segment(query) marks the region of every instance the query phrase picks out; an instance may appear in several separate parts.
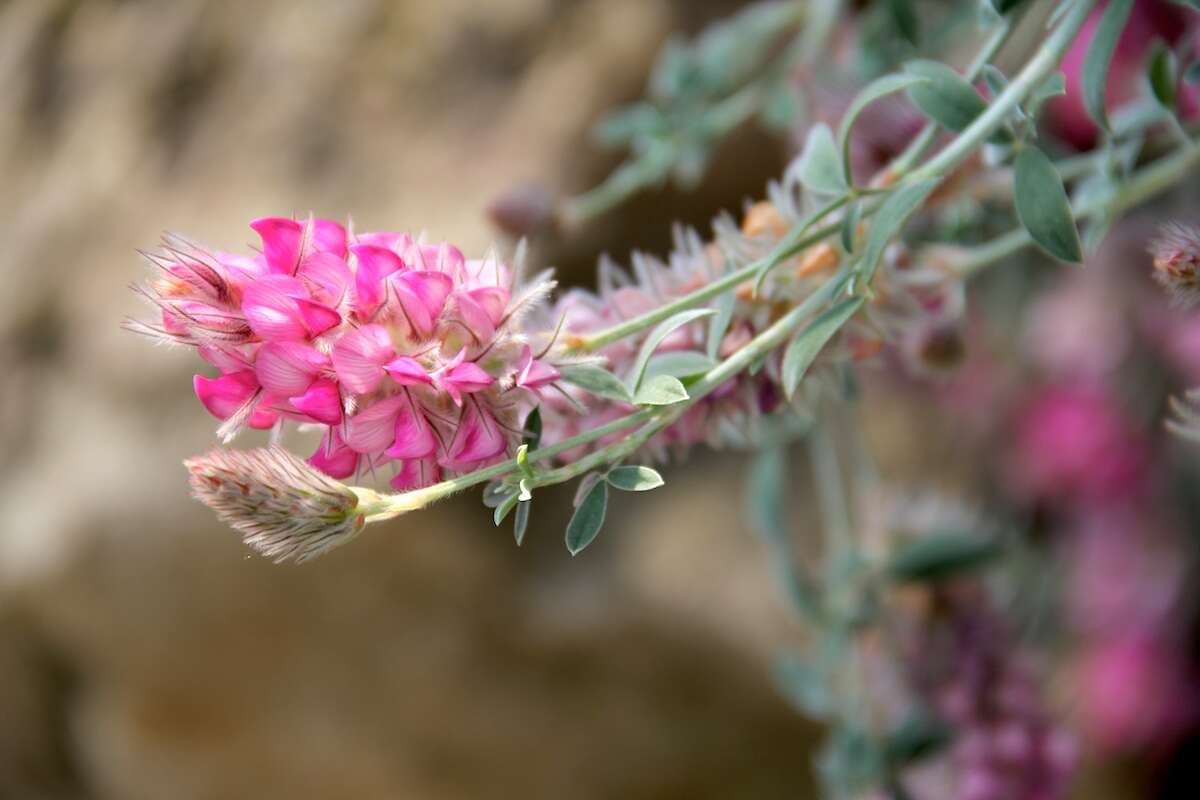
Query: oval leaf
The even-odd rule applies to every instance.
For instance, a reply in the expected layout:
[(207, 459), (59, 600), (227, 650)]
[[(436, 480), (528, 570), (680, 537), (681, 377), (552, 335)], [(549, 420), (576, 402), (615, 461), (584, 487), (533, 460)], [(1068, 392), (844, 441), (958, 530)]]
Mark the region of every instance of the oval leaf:
[(952, 131), (962, 131), (986, 110), (986, 103), (976, 90), (957, 72), (942, 63), (925, 60), (918, 60), (907, 63), (904, 68), (907, 73), (928, 79), (923, 82), (909, 87), (907, 93), (913, 104), (927, 117)]
[(785, 393), (788, 399), (792, 397), (803, 376), (821, 350), (850, 317), (864, 304), (866, 298), (854, 297), (843, 301), (829, 309), (817, 318), (789, 344), (785, 353), (782, 368), (782, 377)]
[(579, 387), (592, 394), (608, 399), (626, 402), (630, 402), (632, 398), (622, 381), (610, 372), (598, 366), (590, 364), (564, 365), (560, 370), (562, 380)]
[(653, 329), (642, 345), (628, 379), (628, 384), (635, 392), (641, 385), (649, 360), (659, 345), (672, 333), (678, 328), (700, 318), (716, 314), (716, 310), (706, 308), (686, 310), (674, 315), (665, 320)]
[(1156, 45), (1148, 65), (1147, 77), (1153, 96), (1167, 110), (1173, 111), (1176, 105), (1177, 85), (1177, 68), (1174, 54), (1160, 41)]
[(1073, 214), (1061, 179), (1049, 158), (1036, 147), (1026, 146), (1017, 156), (1014, 166), (1014, 199), (1020, 221), (1036, 243), (1050, 254), (1064, 261), (1077, 262), (1082, 261), (1082, 249)]
[(514, 519), (514, 537), (517, 547), (522, 544), (527, 529), (531, 505), (531, 501), (523, 501), (518, 503)]
[(679, 379), (669, 375), (657, 375), (645, 381), (636, 394), (633, 401), (636, 405), (663, 406), (670, 405), (687, 400), (689, 396), (685, 387)]
[(811, 191), (822, 194), (839, 195), (847, 191), (848, 185), (840, 156), (829, 126), (823, 123), (818, 123), (809, 130), (804, 149), (800, 158), (798, 175), (802, 184)]
[(608, 500), (608, 484), (602, 480), (595, 483), (578, 505), (568, 525), (565, 536), (565, 543), (572, 556), (576, 555), (588, 546), (597, 536), (603, 524)]
[(864, 283), (869, 284), (889, 242), (901, 229), (908, 218), (923, 202), (937, 184), (939, 179), (929, 179), (901, 189), (889, 195), (879, 208), (869, 229), (865, 251), (860, 267)]
[(494, 509), (494, 523), (497, 527), (501, 524), (508, 514), (518, 503), (518, 493), (514, 492), (506, 496), (500, 504)]
[(647, 367), (644, 380), (648, 380), (658, 375), (669, 375), (684, 380), (706, 373), (718, 363), (703, 353), (692, 351), (675, 351), (656, 354), (650, 361)]
[(607, 482), (615, 488), (625, 491), (647, 491), (664, 485), (664, 480), (656, 470), (643, 466), (619, 466), (609, 471), (607, 475)]
[(893, 556), (886, 570), (895, 580), (910, 582), (940, 580), (977, 569), (996, 557), (1001, 551), (996, 541), (959, 533), (941, 533), (925, 537), (900, 548)]
[(1105, 99), (1110, 64), (1120, 35), (1130, 15), (1133, 0), (1109, 0), (1088, 49), (1084, 60), (1081, 80), (1084, 104), (1090, 116), (1102, 128), (1109, 130)]

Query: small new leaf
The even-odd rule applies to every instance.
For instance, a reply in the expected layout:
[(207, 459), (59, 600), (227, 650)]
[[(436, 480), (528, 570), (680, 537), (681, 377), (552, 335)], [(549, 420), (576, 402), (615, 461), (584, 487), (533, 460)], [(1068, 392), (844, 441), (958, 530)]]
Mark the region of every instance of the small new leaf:
[(657, 375), (645, 381), (632, 400), (637, 405), (661, 406), (670, 405), (687, 400), (689, 396), (686, 389), (680, 380), (670, 375)]
[(702, 309), (692, 309), (680, 312), (665, 320), (652, 330), (640, 349), (628, 379), (628, 386), (636, 393), (642, 382), (649, 360), (657, 348), (669, 335), (682, 326), (701, 318), (717, 314), (715, 309), (704, 308)]
[(790, 400), (804, 375), (821, 350), (845, 323), (865, 302), (864, 297), (855, 297), (844, 300), (831, 308), (815, 319), (807, 328), (795, 337), (786, 349), (782, 367), (782, 378), (786, 397)]
[(607, 399), (625, 402), (630, 402), (632, 398), (622, 381), (610, 372), (598, 366), (587, 364), (562, 366), (560, 370), (562, 380), (579, 387), (592, 394)]
[(1077, 262), (1082, 261), (1082, 248), (1069, 201), (1062, 181), (1050, 159), (1040, 149), (1028, 144), (1017, 156), (1014, 166), (1014, 199), (1019, 219), (1035, 242), (1051, 255), (1064, 261)]
[(1147, 72), (1147, 78), (1153, 95), (1160, 105), (1171, 112), (1175, 110), (1177, 99), (1177, 66), (1174, 54), (1164, 43), (1158, 41), (1149, 62)]
[(1109, 129), (1105, 100), (1110, 65), (1120, 34), (1125, 27), (1132, 8), (1133, 0), (1109, 0), (1087, 51), (1084, 61), (1081, 81), (1085, 108), (1100, 128)]
[(842, 195), (848, 190), (847, 180), (833, 135), (828, 125), (819, 122), (809, 130), (799, 168), (799, 177), (802, 184), (812, 192), (830, 195)]
[(664, 485), (664, 480), (656, 470), (643, 466), (619, 466), (609, 471), (606, 477), (609, 484), (614, 488), (626, 491), (647, 491)]
[(894, 553), (886, 571), (896, 580), (903, 582), (928, 582), (941, 580), (977, 570), (999, 555), (1001, 547), (993, 540), (960, 533), (941, 533), (927, 536), (907, 544)]
[(528, 524), (531, 506), (531, 501), (526, 500), (518, 503), (514, 519), (514, 537), (517, 547), (522, 544)]
[(572, 556), (576, 555), (588, 546), (597, 536), (604, 522), (608, 499), (608, 483), (600, 479), (591, 488), (578, 505), (568, 525), (565, 536), (565, 543)]

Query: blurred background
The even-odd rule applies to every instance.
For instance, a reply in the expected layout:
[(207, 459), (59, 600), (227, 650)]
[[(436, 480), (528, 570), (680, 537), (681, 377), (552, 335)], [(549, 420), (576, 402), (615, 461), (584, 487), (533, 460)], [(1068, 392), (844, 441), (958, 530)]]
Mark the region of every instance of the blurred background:
[[(188, 493), (181, 459), (215, 445), (214, 424), (194, 400), (190, 380), (199, 362), (119, 329), (121, 318), (146, 312), (127, 287), (149, 272), (136, 255), (170, 230), (223, 249), (244, 251), (255, 239), (246, 222), (264, 215), (352, 216), (362, 229), (419, 229), (478, 254), (496, 237), (483, 212), (491, 198), (527, 181), (564, 193), (593, 186), (618, 162), (592, 145), (587, 132), (605, 110), (641, 95), (653, 56), (671, 31), (693, 32), (742, 5), (732, 0), (340, 0), (3, 0), (0, 15), (0, 370), (0, 798), (811, 797), (810, 757), (820, 732), (789, 707), (771, 683), (771, 658), (798, 634), (764, 572), (764, 553), (741, 518), (740, 456), (704, 454), (670, 473), (668, 488), (615, 505), (604, 535), (577, 560), (560, 544), (570, 496), (547, 491), (521, 549), (492, 525), (473, 495), (388, 525), (311, 565), (276, 567), (254, 556)], [(1058, 364), (1021, 356), (1051, 340), (1109, 354), (1086, 383), (1142, 388), (1141, 400), (1097, 447), (1120, 462), (1133, 447), (1119, 433), (1155, 438), (1165, 395), (1200, 378), (1200, 325), (1189, 315), (1171, 315), (1145, 276), (1144, 242), (1161, 207), (1116, 232), (1100, 281), (1035, 272), (1035, 278), (989, 281), (984, 297), (1064, 296), (1030, 347), (1007, 325), (969, 330), (972, 356), (952, 384), (891, 367), (869, 375), (867, 430), (885, 473), (1011, 504), (1042, 533), (1076, 525), (1056, 485), (1004, 481), (1047, 447), (1072, 449), (1042, 417), (1066, 407), (1094, 431), (1096, 394), (1063, 396), (1081, 351), (1063, 347)], [(737, 210), (787, 163), (787, 143), (747, 128), (722, 146), (699, 191), (647, 193), (568, 236), (538, 243), (534, 255), (568, 282), (586, 283), (601, 250), (623, 260), (632, 246), (663, 253), (674, 219), (701, 227), (721, 208)], [(1079, 797), (1135, 797), (1185, 753), (1191, 717), (1170, 721), (1170, 735), (1097, 751)], [(1151, 538), (1169, 563), (1194, 529), (1194, 454), (1152, 438), (1173, 460)], [(1196, 691), (1187, 657), (1168, 685), (1143, 672), (1096, 666), (1096, 682), (1143, 680), (1190, 708)], [(1148, 518), (1133, 505), (1114, 536), (1086, 533), (1069, 541), (1102, 542), (1141, 536)], [(1152, 380), (1120, 376), (1144, 340), (1158, 348)], [(812, 528), (801, 468), (794, 475), (798, 532)], [(1191, 653), (1191, 628), (1171, 616), (1172, 653)], [(1182, 608), (1190, 572), (1176, 570), (1169, 607)], [(1096, 544), (1093, 556), (1120, 574), (1127, 561)], [(1167, 202), (1176, 210), (1196, 208), (1187, 195)], [(1136, 706), (1116, 726), (1146, 717)]]

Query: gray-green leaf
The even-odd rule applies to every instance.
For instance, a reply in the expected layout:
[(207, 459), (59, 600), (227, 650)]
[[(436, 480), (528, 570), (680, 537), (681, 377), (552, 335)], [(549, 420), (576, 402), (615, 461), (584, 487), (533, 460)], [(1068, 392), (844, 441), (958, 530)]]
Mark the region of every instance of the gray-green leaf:
[(615, 488), (625, 491), (647, 491), (664, 485), (664, 480), (658, 472), (650, 467), (640, 466), (620, 466), (614, 468), (607, 473), (607, 482)]
[(716, 314), (709, 321), (709, 325), (706, 336), (706, 353), (710, 359), (717, 359), (721, 342), (724, 338), (729, 328), (736, 299), (733, 291), (728, 291), (718, 297), (715, 303)]
[(562, 380), (577, 386), (592, 394), (608, 399), (627, 402), (631, 401), (631, 396), (622, 381), (610, 372), (598, 366), (589, 364), (566, 365), (560, 368)]
[(514, 537), (517, 547), (522, 544), (528, 524), (531, 507), (531, 501), (523, 501), (518, 503), (514, 519)]
[(821, 350), (845, 323), (864, 303), (864, 297), (854, 297), (842, 301), (822, 314), (792, 340), (785, 352), (782, 368), (782, 379), (785, 393), (788, 399), (792, 397), (805, 373)]
[(1133, 0), (1109, 0), (1085, 56), (1081, 80), (1084, 104), (1090, 116), (1102, 128), (1109, 130), (1105, 99), (1108, 82), (1109, 67), (1120, 35), (1130, 15)]
[(1017, 156), (1014, 166), (1014, 196), (1018, 217), (1035, 242), (1050, 254), (1064, 261), (1077, 262), (1082, 261), (1082, 248), (1073, 215), (1063, 183), (1050, 159), (1038, 148), (1028, 144)]
[(920, 182), (899, 190), (889, 195), (881, 205), (870, 226), (863, 258), (860, 268), (864, 283), (869, 284), (889, 242), (901, 229), (909, 217), (924, 201), (938, 183), (937, 178)]
[(498, 527), (517, 504), (518, 502), (518, 493), (514, 492), (504, 498), (505, 499), (494, 509), (494, 524)]
[(707, 308), (686, 310), (678, 313), (665, 320), (653, 329), (642, 345), (627, 380), (628, 386), (636, 393), (642, 382), (648, 362), (659, 345), (672, 333), (680, 327), (700, 318), (714, 315), (716, 310)]
[(577, 507), (566, 529), (565, 542), (571, 555), (576, 555), (589, 545), (597, 536), (604, 522), (608, 498), (608, 483), (600, 479), (594, 484)]
[(647, 366), (644, 381), (659, 375), (670, 375), (683, 381), (706, 373), (716, 365), (715, 361), (703, 353), (692, 351), (673, 351), (654, 355)]
[(669, 375), (658, 375), (646, 380), (634, 396), (633, 401), (636, 405), (663, 406), (670, 405), (687, 400), (689, 396), (685, 387), (679, 379)]
[(926, 78), (927, 81), (909, 87), (907, 93), (914, 105), (926, 116), (950, 130), (962, 131), (986, 110), (986, 103), (976, 90), (955, 70), (939, 62), (924, 60), (917, 60), (905, 64), (904, 68), (908, 73)]
[(846, 177), (830, 127), (823, 123), (819, 123), (810, 128), (799, 166), (799, 178), (803, 185), (811, 191), (831, 195), (842, 195), (849, 189)]
[(856, 202), (849, 206), (842, 221), (840, 236), (843, 248), (847, 254), (853, 254), (857, 240), (858, 228), (861, 215), (861, 204)]

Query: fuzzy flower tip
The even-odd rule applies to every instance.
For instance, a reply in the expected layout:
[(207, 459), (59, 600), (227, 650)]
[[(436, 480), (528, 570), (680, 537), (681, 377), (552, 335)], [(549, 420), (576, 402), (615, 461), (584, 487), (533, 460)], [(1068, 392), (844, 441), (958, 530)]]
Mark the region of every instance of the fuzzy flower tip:
[(278, 447), (248, 451), (216, 449), (206, 454), (185, 461), (194, 496), (214, 510), (220, 519), (241, 533), (245, 543), (277, 563), (292, 560), (304, 562), (353, 539), (367, 522), (359, 506), (359, 496), (347, 487), (329, 478), (292, 454)]
[(1177, 305), (1184, 308), (1195, 306), (1200, 302), (1200, 228), (1172, 222), (1163, 226), (1158, 237), (1153, 242), (1150, 249), (1153, 259), (1154, 278), (1169, 291)]
[(530, 359), (530, 338), (518, 327), (521, 320), (554, 286), (547, 273), (519, 286), (515, 269), (493, 257), (471, 261), (450, 243), (428, 244), (398, 232), (356, 233), (329, 219), (262, 218), (249, 224), (262, 241), (259, 254), (241, 255), (212, 251), (178, 237), (167, 236), (160, 252), (145, 255), (160, 274), (139, 292), (158, 308), (156, 319), (128, 322), (129, 328), (165, 341), (193, 347), (218, 374), (194, 377), (197, 399), (222, 423), (218, 431), (226, 441), (244, 427), (279, 430), (288, 422), (320, 428), (322, 441), (307, 463), (337, 480), (387, 470), (397, 490), (418, 488), (501, 460), (519, 445), (522, 415), (536, 405), (541, 384), (529, 376), (558, 376), (553, 366), (540, 360), (548, 348), (535, 341), (539, 356)]

